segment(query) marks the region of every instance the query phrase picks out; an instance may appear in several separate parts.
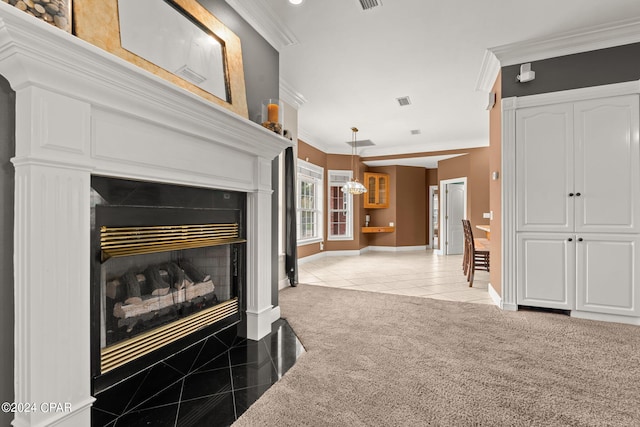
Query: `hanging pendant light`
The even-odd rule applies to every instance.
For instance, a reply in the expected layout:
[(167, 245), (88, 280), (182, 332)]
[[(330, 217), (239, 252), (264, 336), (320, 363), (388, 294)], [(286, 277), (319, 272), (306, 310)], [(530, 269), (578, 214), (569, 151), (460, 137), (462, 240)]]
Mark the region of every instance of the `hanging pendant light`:
[(357, 151), (357, 147), (356, 134), (359, 130), (355, 127), (352, 127), (352, 164), (353, 178), (343, 186), (341, 190), (343, 193), (350, 194), (359, 195), (367, 192), (366, 188), (363, 184), (358, 181), (358, 163), (354, 161)]

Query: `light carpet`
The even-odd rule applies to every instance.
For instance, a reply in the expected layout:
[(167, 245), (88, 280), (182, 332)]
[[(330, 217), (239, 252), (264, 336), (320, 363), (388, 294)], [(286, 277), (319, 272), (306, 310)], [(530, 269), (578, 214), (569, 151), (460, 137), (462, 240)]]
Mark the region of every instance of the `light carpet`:
[(640, 426), (640, 327), (571, 318), (565, 315), (527, 311), (507, 312), (491, 306), (305, 285), (280, 291), (281, 315), (288, 320), (307, 351), (290, 370), (238, 419), (234, 426), (615, 426)]

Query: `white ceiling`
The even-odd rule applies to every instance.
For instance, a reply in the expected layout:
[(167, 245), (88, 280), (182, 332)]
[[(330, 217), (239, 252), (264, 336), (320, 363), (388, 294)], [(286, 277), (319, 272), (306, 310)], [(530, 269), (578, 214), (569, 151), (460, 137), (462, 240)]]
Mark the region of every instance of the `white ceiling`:
[[(376, 146), (358, 149), (360, 156), (375, 156), (488, 146), (488, 128), (487, 93), (476, 90), (484, 55), (488, 48), (541, 38), (640, 16), (640, 0), (532, 0), (380, 0), (381, 6), (363, 12), (359, 0), (304, 0), (300, 6), (291, 6), (287, 0), (226, 0), (280, 51), (281, 88), (299, 99), (299, 138), (327, 152), (350, 154), (351, 126), (359, 127), (358, 140), (372, 140)], [(401, 108), (395, 98), (409, 96), (412, 104)], [(410, 133), (415, 129), (421, 130), (417, 136)]]

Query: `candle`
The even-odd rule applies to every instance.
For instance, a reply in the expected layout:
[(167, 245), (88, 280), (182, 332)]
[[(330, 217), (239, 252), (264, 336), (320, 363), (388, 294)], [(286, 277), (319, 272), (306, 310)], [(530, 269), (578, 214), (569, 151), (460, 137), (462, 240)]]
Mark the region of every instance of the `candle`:
[(278, 121), (278, 105), (276, 104), (269, 104), (267, 105), (268, 117), (268, 121), (271, 122), (277, 123)]

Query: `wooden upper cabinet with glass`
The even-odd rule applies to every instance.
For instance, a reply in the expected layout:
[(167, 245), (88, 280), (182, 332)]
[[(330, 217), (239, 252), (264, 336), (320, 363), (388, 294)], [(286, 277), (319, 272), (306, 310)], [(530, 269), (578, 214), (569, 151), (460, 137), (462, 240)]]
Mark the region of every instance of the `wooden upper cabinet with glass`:
[(389, 206), (390, 193), (389, 182), (389, 174), (379, 173), (364, 172), (364, 184), (367, 189), (367, 192), (364, 196), (364, 208), (388, 208)]

